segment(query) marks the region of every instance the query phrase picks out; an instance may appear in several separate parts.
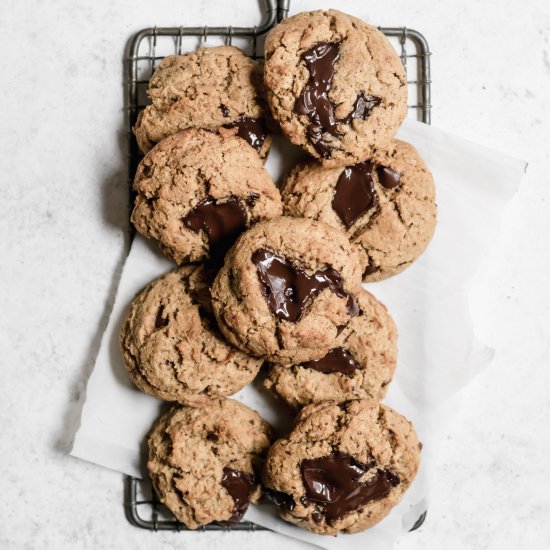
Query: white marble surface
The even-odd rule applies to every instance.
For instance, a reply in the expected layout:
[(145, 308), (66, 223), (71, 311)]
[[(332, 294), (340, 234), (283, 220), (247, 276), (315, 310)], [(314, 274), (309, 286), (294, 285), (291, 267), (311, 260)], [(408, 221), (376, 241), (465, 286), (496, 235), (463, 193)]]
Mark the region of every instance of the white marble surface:
[[(167, 0), (73, 1), (3, 0), (0, 6), (1, 131), (0, 278), (2, 285), (0, 300), (1, 381), (0, 386), (0, 548), (100, 549), (183, 548), (308, 548), (271, 533), (147, 533), (127, 524), (122, 507), (122, 476), (67, 457), (84, 388), (113, 297), (114, 283), (125, 253), (126, 201), (125, 137), (121, 75), (124, 43), (135, 30), (151, 25), (257, 23), (260, 9), (254, 0), (172, 2)], [(549, 293), (550, 178), (550, 6), (546, 0), (473, 2), (422, 0), (367, 3), (357, 0), (322, 2), (292, 0), (292, 11), (335, 5), (379, 25), (407, 25), (426, 34), (432, 50), (434, 125), (530, 161), (527, 178), (503, 219), (503, 232), (475, 282), (472, 310), (480, 336), (498, 351), (493, 365), (461, 393), (462, 408), (445, 441), (436, 471), (428, 519), (421, 529), (396, 543), (398, 549), (546, 549), (550, 547), (550, 460), (550, 363)]]

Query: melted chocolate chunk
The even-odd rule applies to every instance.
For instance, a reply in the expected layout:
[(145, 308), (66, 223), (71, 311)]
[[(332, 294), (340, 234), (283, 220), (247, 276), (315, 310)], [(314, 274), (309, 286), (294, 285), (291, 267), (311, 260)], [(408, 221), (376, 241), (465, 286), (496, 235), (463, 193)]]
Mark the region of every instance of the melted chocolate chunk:
[(318, 524), (322, 522), (323, 516), (317, 510), (313, 510), (311, 514), (311, 516), (314, 522)]
[(322, 133), (328, 133), (336, 137), (340, 135), (337, 128), (338, 123), (334, 111), (334, 106), (328, 96), (334, 75), (334, 66), (339, 57), (340, 43), (334, 43), (320, 42), (301, 56), (308, 68), (310, 76), (302, 92), (295, 102), (294, 111), (299, 114), (307, 115), (311, 121), (308, 130), (308, 137), (320, 154), (325, 157), (330, 151), (328, 144), (322, 140)]
[(242, 117), (232, 123), (224, 125), (224, 128), (237, 128), (237, 135), (251, 145), (255, 150), (259, 152), (267, 136), (267, 132), (264, 121), (263, 119), (259, 119), (248, 117)]
[(398, 184), (399, 186), (401, 174), (387, 167), (379, 165), (376, 169), (379, 181), (382, 186), (388, 189), (395, 188)]
[(333, 194), (332, 207), (339, 217), (347, 230), (363, 215), (369, 210), (378, 205), (378, 198), (375, 191), (372, 175), (373, 169), (373, 165), (369, 160), (364, 162), (351, 166), (345, 168), (338, 178)]
[(305, 270), (297, 266), (293, 262), (264, 249), (259, 249), (252, 254), (252, 262), (256, 265), (259, 279), (262, 284), (262, 291), (271, 311), (277, 318), (295, 323), (299, 321), (307, 305), (320, 293), (328, 287), (340, 297), (349, 296), (343, 287), (343, 281), (341, 275), (335, 270), (331, 268), (316, 272), (312, 275), (308, 275)]
[(367, 96), (361, 92), (357, 97), (352, 110), (341, 122), (347, 124), (351, 124), (354, 119), (367, 119), (370, 115), (373, 109), (381, 103), (381, 99), (373, 96)]
[(354, 317), (359, 314), (359, 306), (355, 298), (351, 295), (349, 295), (347, 303), (347, 308), (350, 318)]
[(183, 218), (183, 222), (185, 226), (196, 233), (203, 231), (207, 234), (210, 246), (214, 256), (222, 254), (231, 246), (241, 232), (246, 229), (247, 217), (247, 211), (240, 199), (234, 197), (230, 197), (222, 201), (209, 197), (202, 201)]
[(332, 157), (332, 147), (330, 143), (319, 136), (313, 134), (308, 130), (307, 134), (315, 149), (321, 156), (322, 158), (326, 158), (328, 159)]
[(350, 376), (353, 375), (355, 370), (360, 368), (359, 364), (354, 359), (347, 349), (340, 347), (332, 349), (323, 358), (302, 363), (300, 366), (306, 368), (313, 369), (326, 374), (333, 373), (342, 373)]
[(273, 502), (280, 508), (291, 512), (295, 509), (295, 504), (294, 500), (291, 495), (284, 492), (273, 489), (268, 487), (264, 487), (264, 492), (269, 499)]
[(365, 161), (355, 165), (346, 167), (339, 177), (334, 190), (332, 202), (332, 207), (348, 230), (362, 216), (371, 209), (376, 207), (379, 201), (374, 186), (373, 171), (376, 170), (378, 180), (383, 187), (391, 189), (399, 185), (401, 174), (387, 167), (376, 165), (369, 161)]
[(338, 124), (350, 124), (353, 119), (360, 118), (366, 119), (370, 114), (373, 108), (380, 104), (381, 99), (371, 96), (367, 96), (362, 92), (358, 95), (351, 112), (344, 119), (338, 119), (335, 114), (334, 105), (328, 96), (334, 76), (335, 65), (339, 58), (340, 42), (321, 42), (302, 54), (301, 58), (307, 66), (310, 76), (300, 95), (296, 100), (293, 110), (298, 114), (307, 115), (311, 121), (307, 130), (308, 138), (318, 153), (324, 158), (330, 158), (332, 149), (331, 144), (323, 139), (323, 134), (327, 133), (335, 137), (343, 135), (338, 131)]
[(372, 501), (386, 497), (394, 486), (400, 482), (399, 478), (392, 472), (385, 470), (378, 470), (367, 482), (359, 482), (360, 477), (374, 467), (374, 463), (366, 465), (358, 462), (351, 456), (340, 453), (336, 453), (331, 456), (309, 460), (302, 461), (301, 466), (302, 477), (306, 493), (307, 500), (317, 505), (323, 511), (327, 521), (332, 522), (361, 507)]
[(224, 104), (220, 104), (220, 106), (219, 107), (224, 117), (229, 117), (230, 112), (228, 107)]
[(228, 520), (231, 522), (239, 522), (242, 518), (248, 507), (250, 496), (254, 490), (256, 485), (253, 476), (246, 472), (234, 470), (225, 466), (223, 473), (221, 484), (226, 489), (233, 499), (235, 504), (233, 516)]

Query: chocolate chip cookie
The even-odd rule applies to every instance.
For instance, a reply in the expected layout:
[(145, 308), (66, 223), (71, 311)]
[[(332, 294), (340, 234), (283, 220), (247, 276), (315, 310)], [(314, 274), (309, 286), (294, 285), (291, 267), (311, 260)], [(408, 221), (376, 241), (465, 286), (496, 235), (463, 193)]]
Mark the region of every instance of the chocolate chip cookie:
[(149, 458), (147, 466), (156, 492), (161, 502), (173, 512), (177, 519), (192, 529), (213, 522), (237, 522), (241, 520), (250, 502), (257, 502), (261, 495), (259, 472), (270, 442), (271, 428), (257, 413), (239, 402), (229, 399), (214, 402), (206, 409), (173, 407), (156, 422), (149, 436)]
[(376, 28), (356, 18), (335, 10), (319, 11), (301, 13), (284, 20), (268, 34), (265, 51), (265, 80), (269, 104), (275, 119), (292, 142), (300, 146), (327, 166), (339, 166), (361, 162), (394, 137), (407, 112), (407, 93), (406, 74), (397, 54), (385, 36)]
[(269, 451), (263, 473), (264, 490), (278, 506), (282, 518), (316, 533), (323, 534), (353, 533), (367, 529), (383, 519), (400, 500), (414, 479), (419, 466), (420, 445), (412, 424), (398, 413), (374, 400), (365, 399), (348, 401), (340, 404), (330, 401), (307, 406), (302, 410), (290, 435), (275, 442)]
[(325, 222), (344, 231), (360, 253), (364, 281), (374, 281), (384, 279), (400, 272), (413, 263), (425, 250), (433, 236), (436, 225), (435, 187), (432, 175), (414, 147), (406, 142), (393, 140), (388, 148), (378, 151), (367, 161), (342, 168), (326, 168), (316, 162), (298, 165), (289, 176), (282, 191), (285, 215), (304, 216)]
[(212, 288), (213, 307), (220, 329), (231, 344), (258, 357), (263, 357), (281, 364), (294, 364), (321, 358), (334, 346), (337, 336), (358, 312), (355, 296), (361, 289), (361, 273), (358, 256), (343, 233), (326, 224), (305, 219), (281, 217), (274, 220), (258, 224), (242, 235), (227, 255), (225, 264), (218, 274)]
[(138, 167), (133, 186), (137, 194), (131, 219), (138, 231), (147, 237), (157, 239), (164, 253), (179, 264), (209, 259), (219, 261), (240, 233), (256, 222), (279, 216), (282, 210), (280, 194), (257, 154), (240, 138), (230, 135), (222, 135), (206, 130), (193, 128), (175, 134), (164, 139), (147, 154)]
[(190, 127), (213, 129), (238, 135), (257, 151), (262, 158), (266, 156), (271, 140), (266, 119), (267, 108), (262, 75), (263, 68), (248, 57), (238, 48), (229, 45), (202, 49), (189, 54), (165, 57), (150, 80), (148, 93), (151, 103), (139, 115), (134, 131), (140, 149), (146, 153), (158, 142), (170, 135)]
[(120, 334), (121, 346), (125, 363), (132, 379), (141, 390), (163, 400), (176, 401), (189, 406), (207, 406), (215, 399), (235, 393), (253, 380), (261, 366), (261, 360), (253, 358), (228, 344), (221, 336), (212, 313), (208, 284), (210, 279), (203, 267), (187, 266), (175, 270), (155, 280), (134, 299)]
[(357, 398), (373, 398), (380, 400), (384, 397), (396, 367), (397, 349), (397, 330), (395, 324), (386, 307), (368, 292), (363, 290), (356, 296), (359, 312), (348, 324), (337, 338), (336, 346), (320, 359), (286, 367), (277, 365), (271, 365), (263, 384), (295, 409), (309, 404), (328, 400), (341, 401)]

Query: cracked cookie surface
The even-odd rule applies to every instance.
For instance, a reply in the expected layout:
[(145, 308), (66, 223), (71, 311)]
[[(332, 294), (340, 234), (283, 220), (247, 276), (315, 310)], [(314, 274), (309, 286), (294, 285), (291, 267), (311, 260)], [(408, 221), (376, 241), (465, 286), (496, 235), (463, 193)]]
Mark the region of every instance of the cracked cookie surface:
[(290, 140), (329, 166), (352, 164), (363, 160), (394, 137), (407, 112), (407, 93), (406, 74), (397, 53), (384, 35), (376, 28), (356, 18), (335, 10), (319, 11), (301, 13), (284, 20), (270, 32), (266, 40), (265, 57), (265, 79), (268, 101), (274, 117)]
[(412, 424), (398, 413), (374, 400), (363, 399), (337, 403), (330, 401), (306, 406), (297, 417), (294, 428), (287, 438), (277, 440), (269, 451), (263, 472), (264, 491), (278, 506), (283, 519), (320, 534), (353, 533), (367, 529), (383, 519), (400, 500), (412, 482), (418, 470), (420, 458), (420, 445)]
[(267, 126), (266, 114), (270, 116), (267, 108), (261, 66), (248, 57), (238, 48), (231, 45), (200, 49), (192, 53), (164, 58), (150, 80), (148, 93), (151, 103), (139, 114), (134, 131), (140, 149), (145, 153), (165, 137), (191, 127), (218, 130), (225, 133), (237, 133), (264, 158), (268, 151), (271, 141)]
[(364, 281), (373, 281), (385, 279), (402, 271), (414, 262), (426, 249), (435, 231), (436, 217), (435, 187), (432, 175), (413, 146), (403, 141), (393, 140), (388, 148), (376, 152), (369, 160), (357, 165), (335, 168), (325, 168), (316, 162), (297, 165), (289, 176), (282, 191), (285, 215), (303, 216), (327, 223), (344, 231), (360, 254)]
[(239, 138), (231, 135), (222, 135), (202, 129), (189, 129), (168, 137), (155, 146), (140, 163), (136, 172), (133, 187), (137, 194), (131, 219), (137, 230), (147, 237), (157, 239), (164, 253), (179, 264), (204, 260), (220, 260), (239, 234), (254, 223), (279, 216), (282, 210), (280, 194), (257, 154)]
[(169, 508), (179, 520), (191, 529), (213, 522), (239, 522), (246, 511), (249, 502), (256, 503), (261, 495), (260, 478), (259, 473), (271, 440), (271, 427), (256, 412), (239, 402), (229, 399), (213, 402), (207, 409), (195, 409), (183, 407), (173, 407), (157, 421), (150, 432), (148, 442), (149, 450), (148, 469), (155, 490), (161, 502)]
[(265, 386), (285, 401), (292, 407), (297, 409), (309, 404), (328, 400), (341, 401), (358, 398), (373, 398), (380, 400), (384, 397), (395, 370), (397, 357), (397, 328), (386, 307), (367, 291), (363, 290), (357, 296), (359, 312), (338, 335), (335, 347), (322, 359), (289, 366), (271, 365), (264, 382)]
[(208, 406), (213, 400), (235, 393), (255, 378), (261, 366), (262, 361), (251, 357), (227, 343), (217, 329), (211, 306), (208, 283), (210, 278), (203, 267), (187, 266), (175, 270), (153, 281), (134, 299), (120, 334), (121, 347), (126, 366), (131, 377), (138, 388), (162, 400), (173, 401), (192, 406)]
[(337, 335), (356, 313), (355, 295), (361, 290), (361, 273), (357, 254), (343, 233), (326, 224), (302, 218), (279, 218), (258, 224), (242, 235), (226, 256), (226, 260), (212, 287), (213, 306), (220, 329), (230, 343), (258, 357), (263, 357), (281, 364), (288, 364), (321, 358), (334, 345)]

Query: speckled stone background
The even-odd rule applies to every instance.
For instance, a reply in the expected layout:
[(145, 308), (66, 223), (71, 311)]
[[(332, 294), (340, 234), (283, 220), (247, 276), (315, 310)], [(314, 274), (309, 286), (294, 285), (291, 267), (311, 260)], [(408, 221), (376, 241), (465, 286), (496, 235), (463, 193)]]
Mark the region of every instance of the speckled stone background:
[[(124, 44), (135, 30), (152, 25), (258, 23), (259, 7), (255, 0), (129, 1), (3, 0), (0, 5), (0, 148), (0, 279), (2, 286), (0, 301), (0, 549), (63, 549), (228, 548), (251, 549), (306, 548), (303, 544), (269, 533), (147, 533), (127, 524), (122, 508), (123, 476), (67, 457), (90, 370), (108, 314), (127, 245), (125, 134), (123, 115), (122, 61)], [(545, 550), (550, 547), (550, 396), (550, 294), (548, 281), (550, 269), (550, 5), (546, 0), (476, 1), (395, 0), (390, 2), (292, 0), (292, 12), (321, 7), (338, 7), (379, 25), (415, 27), (427, 36), (433, 53), (433, 124), (530, 162), (527, 177), (504, 217), (502, 234), (475, 281), (472, 311), (480, 337), (498, 351), (493, 364), (460, 394), (460, 414), (449, 429), (436, 471), (428, 518), (421, 529), (396, 543), (398, 550), (511, 549)]]

